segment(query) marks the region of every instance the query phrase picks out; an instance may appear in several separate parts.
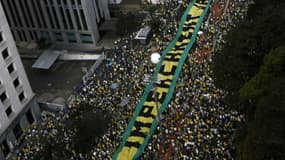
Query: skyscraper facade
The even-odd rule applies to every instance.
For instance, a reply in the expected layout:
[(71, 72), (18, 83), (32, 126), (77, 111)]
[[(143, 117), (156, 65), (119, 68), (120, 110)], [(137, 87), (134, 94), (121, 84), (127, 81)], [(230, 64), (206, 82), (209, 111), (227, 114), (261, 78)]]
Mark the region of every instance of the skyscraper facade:
[(94, 48), (100, 37), (98, 26), (106, 20), (110, 20), (110, 17), (107, 0), (1, 0), (5, 12), (14, 37), (16, 41), (46, 40), (51, 43), (64, 47), (87, 48)]
[(27, 77), (12, 35), (1, 4), (0, 2), (0, 160), (5, 159), (11, 155), (15, 148), (16, 144), (23, 133), (24, 129), (30, 124), (32, 124), (39, 120), (40, 111), (38, 107), (36, 107), (36, 103), (34, 100), (34, 94), (32, 90)]

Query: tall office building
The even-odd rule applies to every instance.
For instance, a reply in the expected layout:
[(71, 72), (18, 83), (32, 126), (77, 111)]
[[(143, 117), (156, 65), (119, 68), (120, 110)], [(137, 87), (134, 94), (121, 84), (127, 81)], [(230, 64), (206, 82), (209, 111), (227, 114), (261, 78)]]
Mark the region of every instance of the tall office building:
[(36, 103), (34, 99), (34, 93), (33, 93), (25, 72), (21, 61), (13, 38), (8, 24), (2, 8), (1, 1), (0, 3), (0, 159), (7, 159), (15, 149), (15, 145), (23, 133), (23, 130), (30, 124), (34, 123), (39, 120), (40, 110), (36, 107)]
[(108, 6), (108, 0), (1, 0), (5, 12), (14, 37), (16, 41), (29, 41), (33, 40), (37, 41), (43, 39), (62, 47), (73, 48), (94, 48), (100, 37), (98, 26), (106, 20), (110, 20), (110, 16)]

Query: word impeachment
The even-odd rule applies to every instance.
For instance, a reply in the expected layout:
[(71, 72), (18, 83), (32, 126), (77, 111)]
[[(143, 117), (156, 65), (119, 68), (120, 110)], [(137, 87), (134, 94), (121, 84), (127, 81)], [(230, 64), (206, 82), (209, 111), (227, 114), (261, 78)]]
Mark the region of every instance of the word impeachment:
[[(158, 71), (157, 76), (161, 83), (156, 84), (156, 89), (149, 91), (141, 106), (136, 106), (141, 108), (138, 114), (132, 117), (133, 123), (128, 125), (133, 125), (128, 127), (129, 131), (127, 129), (126, 133), (127, 133), (117, 151), (113, 156), (113, 159), (120, 160), (131, 160), (136, 158), (143, 152), (144, 148), (152, 133), (153, 125), (160, 111), (160, 109), (164, 103), (168, 94), (173, 94), (169, 93), (169, 89), (173, 81), (174, 76), (178, 66), (183, 64), (180, 64), (180, 60), (183, 54), (189, 54), (184, 50), (189, 44), (191, 40), (196, 41), (191, 36), (198, 33), (194, 33), (194, 31), (200, 18), (204, 18), (201, 15), (211, 0), (196, 0), (190, 7), (186, 19), (183, 24), (182, 31), (178, 33), (179, 37), (176, 41), (174, 46), (168, 51), (164, 57), (161, 65)], [(156, 95), (157, 97), (153, 96)]]

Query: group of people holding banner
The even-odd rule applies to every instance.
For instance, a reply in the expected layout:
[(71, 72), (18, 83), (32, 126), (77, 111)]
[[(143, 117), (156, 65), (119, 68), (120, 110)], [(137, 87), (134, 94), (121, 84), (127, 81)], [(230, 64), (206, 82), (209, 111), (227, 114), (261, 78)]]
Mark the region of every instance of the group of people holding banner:
[[(234, 111), (228, 111), (226, 106), (222, 103), (221, 99), (225, 94), (213, 85), (213, 75), (210, 68), (211, 60), (214, 51), (220, 48), (224, 42), (223, 37), (219, 35), (229, 28), (233, 27), (238, 17), (244, 17), (246, 12), (245, 7), (247, 0), (235, 0), (228, 3), (228, 8), (224, 14), (214, 18), (212, 17), (202, 25), (203, 34), (197, 38), (197, 45), (193, 48), (189, 54), (188, 62), (184, 66), (182, 73), (176, 87), (176, 92), (166, 111), (161, 116), (158, 128), (141, 158), (142, 159), (175, 159), (175, 157), (181, 159), (231, 159), (234, 150), (233, 145), (233, 133), (241, 121), (243, 121), (243, 116)], [(175, 19), (176, 14), (171, 11), (179, 5), (176, 3), (170, 4), (166, 2), (167, 7), (162, 18), (164, 18), (162, 30), (163, 35), (158, 35), (150, 45), (146, 47), (125, 48), (121, 46), (130, 45), (131, 37), (119, 40), (122, 45), (118, 47), (115, 52), (110, 53), (106, 52), (108, 58), (89, 80), (76, 97), (73, 104), (70, 106), (71, 110), (75, 109), (81, 103), (88, 103), (94, 106), (96, 109), (109, 112), (112, 116), (112, 120), (106, 132), (102, 137), (98, 138), (89, 158), (96, 160), (101, 159), (111, 159), (112, 154), (118, 146), (136, 105), (143, 92), (144, 86), (144, 75), (153, 73), (154, 66), (150, 61), (150, 52), (154, 47), (156, 52), (161, 52), (165, 47), (163, 40), (172, 40), (164, 37), (174, 37), (177, 30), (177, 23)], [(64, 123), (69, 117), (70, 111), (65, 112), (61, 112), (59, 117), (52, 114), (47, 114), (47, 121), (44, 121), (41, 128), (31, 128), (27, 135), (27, 139), (33, 137), (34, 139), (25, 145), (19, 155), (20, 159), (32, 159), (34, 153), (43, 149), (40, 143), (36, 141), (39, 134), (46, 134), (47, 137), (56, 137), (57, 130), (60, 129), (67, 133), (63, 142), (67, 144), (71, 142), (70, 135), (75, 134), (64, 127)], [(86, 159), (86, 157), (70, 149), (70, 159)], [(129, 99), (127, 105), (120, 105), (125, 98)], [(227, 6), (227, 1), (221, 1), (221, 5)], [(206, 51), (210, 54), (201, 53), (201, 50)], [(112, 88), (113, 84), (118, 84)]]
[[(219, 50), (225, 42), (223, 38), (231, 28), (235, 27), (234, 23), (245, 17), (248, 5), (248, 1), (244, 0), (234, 0), (229, 3), (226, 1), (215, 1), (223, 6), (224, 13), (220, 15), (214, 15), (212, 11), (207, 21), (203, 24), (201, 29), (202, 33), (197, 39), (197, 46), (189, 54), (188, 62), (185, 65), (176, 88), (176, 93), (168, 108), (163, 115), (157, 131), (140, 159), (149, 159), (152, 157), (155, 159), (180, 159), (189, 160), (212, 159), (232, 159), (235, 155), (235, 148), (233, 142), (234, 138), (234, 134), (240, 123), (244, 122), (244, 117), (236, 111), (228, 110), (227, 106), (223, 103), (222, 98), (226, 95), (223, 91), (215, 87), (213, 82), (214, 76), (210, 67), (215, 51)], [(237, 8), (243, 8), (242, 10)]]
[[(161, 52), (172, 37), (176, 34), (177, 28), (176, 13), (172, 11), (174, 9), (178, 7), (178, 3), (166, 3), (167, 7), (163, 8), (163, 16), (159, 17), (164, 20), (161, 25), (162, 30), (160, 35), (157, 34), (152, 42), (147, 46), (137, 46), (131, 49), (131, 42), (134, 36), (132, 35), (128, 37), (120, 39), (116, 41), (117, 46), (114, 52), (107, 51), (105, 52), (107, 59), (102, 64), (88, 80), (81, 90), (78, 90), (73, 101), (68, 110), (59, 112), (59, 114), (49, 113), (45, 113), (43, 116), (43, 122), (38, 126), (32, 126), (27, 132), (27, 133), (23, 139), (27, 140), (22, 149), (17, 153), (18, 159), (25, 160), (33, 159), (40, 154), (36, 154), (46, 149), (40, 141), (42, 136), (49, 140), (54, 140), (62, 142), (65, 146), (65, 150), (69, 150), (70, 159), (96, 159), (110, 159), (112, 155), (119, 143), (122, 135), (125, 130), (131, 116), (146, 84), (144, 81), (145, 74), (151, 75), (153, 72), (155, 67), (150, 61), (150, 56), (151, 52)], [(71, 136), (75, 134), (73, 130), (68, 129), (65, 125), (73, 111), (82, 103), (88, 103), (94, 106), (94, 109), (107, 112), (112, 115), (112, 119), (105, 134), (96, 140), (91, 154), (86, 156), (76, 152), (71, 146)], [(64, 139), (57, 139), (57, 133), (64, 133)], [(124, 99), (128, 99), (127, 105), (120, 105)]]
[[(171, 40), (171, 36), (172, 38), (176, 32), (177, 28), (177, 23), (175, 19), (175, 14), (171, 13), (171, 9), (176, 8), (178, 4), (163, 4), (168, 6), (169, 11), (166, 11), (162, 18), (166, 18), (163, 24), (163, 35), (155, 35), (153, 42), (152, 40), (148, 46), (136, 46), (135, 48), (128, 50), (122, 50), (122, 52), (113, 55), (109, 55), (110, 59), (114, 62), (112, 67), (108, 69), (114, 70), (105, 72), (109, 74), (110, 78), (108, 83), (105, 87), (104, 93), (101, 93), (108, 97), (112, 97), (113, 104), (109, 105), (109, 112), (114, 116), (109, 128), (103, 137), (99, 139), (97, 144), (95, 144), (93, 152), (92, 159), (96, 160), (99, 159), (110, 159), (115, 150), (118, 146), (121, 140), (123, 134), (126, 129), (132, 115), (135, 109), (135, 107), (143, 93), (144, 88), (146, 84), (144, 80), (146, 74), (151, 75), (154, 71), (155, 66), (150, 61), (150, 54), (153, 52), (161, 52), (165, 47), (166, 42), (161, 40), (164, 36), (164, 40)], [(106, 91), (108, 94), (108, 86), (113, 83), (119, 83), (120, 87), (116, 91), (110, 90), (110, 94), (106, 95)], [(129, 97), (129, 103), (123, 107), (118, 105), (125, 97)], [(129, 42), (129, 39), (122, 39), (117, 43), (124, 42)], [(106, 106), (104, 105), (97, 105), (103, 107), (103, 110)], [(169, 32), (169, 30), (173, 31), (175, 32)], [(97, 86), (101, 86), (101, 84)]]

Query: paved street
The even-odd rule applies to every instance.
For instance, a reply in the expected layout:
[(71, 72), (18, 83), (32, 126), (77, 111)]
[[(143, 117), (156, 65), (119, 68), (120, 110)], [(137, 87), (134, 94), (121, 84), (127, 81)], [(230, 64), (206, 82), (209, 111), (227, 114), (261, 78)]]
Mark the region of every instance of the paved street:
[(25, 67), (26, 72), (29, 79), (34, 92), (38, 94), (40, 96), (44, 94), (45, 95), (52, 95), (50, 96), (55, 97), (59, 96), (62, 97), (66, 99), (72, 92), (74, 86), (78, 84), (80, 82), (81, 78), (84, 74), (82, 70), (82, 67), (89, 68), (96, 61), (58, 61), (54, 64), (50, 70), (46, 70), (32, 69), (31, 67), (32, 65), (35, 61), (35, 59), (22, 59), (23, 63)]

